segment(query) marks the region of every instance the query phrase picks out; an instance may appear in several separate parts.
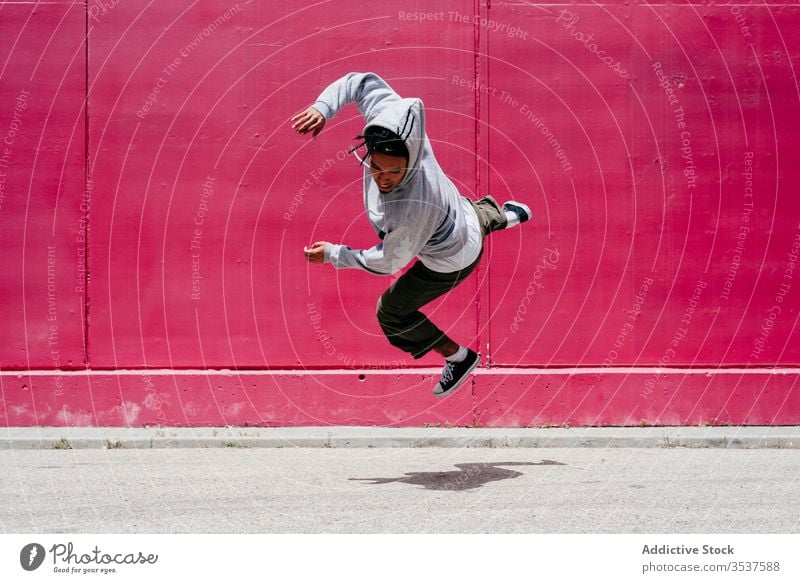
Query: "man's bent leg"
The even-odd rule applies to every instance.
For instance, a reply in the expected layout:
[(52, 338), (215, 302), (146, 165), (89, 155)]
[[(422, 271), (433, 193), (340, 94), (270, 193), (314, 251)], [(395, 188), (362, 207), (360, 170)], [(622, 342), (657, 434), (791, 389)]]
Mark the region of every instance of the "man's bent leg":
[(378, 301), (377, 312), (378, 321), (389, 342), (396, 347), (409, 353), (415, 358), (420, 358), (432, 349), (445, 345), (450, 341), (446, 334), (433, 324), (419, 309), (426, 304), (443, 295), (452, 289), (467, 277), (477, 267), (480, 257), (473, 264), (462, 270), (451, 273), (441, 273), (432, 271), (418, 261), (387, 290)]
[(485, 236), (494, 231), (506, 228), (508, 221), (504, 211), (492, 196), (488, 195), (477, 201), (470, 200), (476, 210), (483, 235)]

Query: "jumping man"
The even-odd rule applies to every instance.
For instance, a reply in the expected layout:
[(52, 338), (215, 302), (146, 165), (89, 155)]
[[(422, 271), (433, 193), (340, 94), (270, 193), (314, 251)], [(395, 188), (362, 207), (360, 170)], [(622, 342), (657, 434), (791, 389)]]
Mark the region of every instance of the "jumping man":
[(351, 73), (328, 86), (312, 106), (294, 116), (292, 127), (300, 134), (312, 133), (315, 138), (331, 118), (350, 102), (355, 103), (366, 121), (361, 139), (366, 147), (363, 198), (369, 220), (381, 242), (369, 249), (358, 250), (342, 245), (321, 241), (304, 250), (306, 259), (315, 264), (330, 263), (336, 268), (358, 268), (377, 275), (390, 275), (398, 272), (416, 257), (418, 261), (392, 284), (377, 302), (377, 319), (389, 342), (418, 360), (432, 349), (446, 359), (441, 379), (432, 391), (438, 398), (453, 393), (479, 364), (480, 356), (468, 347), (457, 344), (431, 322), (419, 309), (452, 289), (475, 270), (483, 251), (483, 238), (493, 231), (509, 228), (532, 218), (531, 210), (520, 202), (508, 201), (502, 207), (489, 195), (476, 202), (461, 195), (439, 166), (426, 135), (423, 104), (418, 98), (402, 98), (382, 79), (374, 73)]

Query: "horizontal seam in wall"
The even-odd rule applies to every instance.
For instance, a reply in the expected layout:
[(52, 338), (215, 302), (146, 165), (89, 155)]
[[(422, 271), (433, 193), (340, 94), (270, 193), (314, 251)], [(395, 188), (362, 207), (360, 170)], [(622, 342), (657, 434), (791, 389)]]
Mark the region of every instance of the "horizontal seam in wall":
[[(0, 377), (47, 376), (79, 377), (84, 376), (167, 376), (218, 375), (241, 376), (255, 376), (300, 375), (310, 376), (325, 375), (347, 375), (357, 373), (366, 373), (379, 375), (418, 374), (437, 374), (441, 372), (441, 368), (427, 367), (426, 368), (360, 369), (227, 369), (122, 369), (57, 370), (49, 369), (36, 370), (0, 371)], [(767, 374), (779, 375), (800, 374), (800, 367), (704, 368), (676, 367), (663, 368), (657, 367), (574, 367), (552, 368), (494, 366), (487, 369), (477, 369), (474, 374), (481, 375), (492, 374), (531, 375), (614, 374), (715, 375), (724, 374), (728, 375)]]

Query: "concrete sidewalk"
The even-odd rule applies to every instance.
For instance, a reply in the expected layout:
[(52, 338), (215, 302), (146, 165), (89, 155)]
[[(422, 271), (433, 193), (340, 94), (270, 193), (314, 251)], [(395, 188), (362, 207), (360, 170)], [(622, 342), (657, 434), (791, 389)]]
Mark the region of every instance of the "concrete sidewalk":
[[(11, 533), (628, 533), (800, 533), (800, 451), (792, 449), (632, 448), (615, 447), (507, 448), (463, 447), (310, 448), (168, 447), (157, 449), (0, 450), (3, 478), (0, 482), (0, 532)], [(536, 568), (529, 555), (510, 557), (524, 567)], [(775, 560), (763, 555), (746, 560)], [(639, 556), (640, 549), (631, 549), (630, 557)]]
[(437, 447), (463, 448), (708, 448), (754, 449), (761, 448), (800, 449), (800, 426), (774, 427), (746, 426), (742, 427), (644, 427), (560, 428), (439, 428), (329, 427), (298, 427), (276, 428), (251, 427), (143, 428), (113, 427), (13, 427), (0, 429), (0, 449), (126, 449), (243, 447), (248, 448), (414, 448)]

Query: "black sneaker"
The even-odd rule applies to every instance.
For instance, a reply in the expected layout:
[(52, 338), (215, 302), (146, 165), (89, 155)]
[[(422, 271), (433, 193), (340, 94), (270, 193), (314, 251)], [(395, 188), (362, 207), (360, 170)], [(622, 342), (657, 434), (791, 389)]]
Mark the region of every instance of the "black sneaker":
[(455, 362), (446, 361), (440, 382), (434, 387), (433, 392), (434, 396), (438, 398), (444, 397), (454, 392), (467, 378), (480, 361), (479, 355), (468, 348), (468, 355), (462, 362)]
[(515, 201), (508, 201), (503, 204), (503, 209), (506, 211), (510, 211), (516, 213), (519, 218), (519, 222), (523, 223), (532, 218), (532, 213), (529, 207), (522, 203)]

